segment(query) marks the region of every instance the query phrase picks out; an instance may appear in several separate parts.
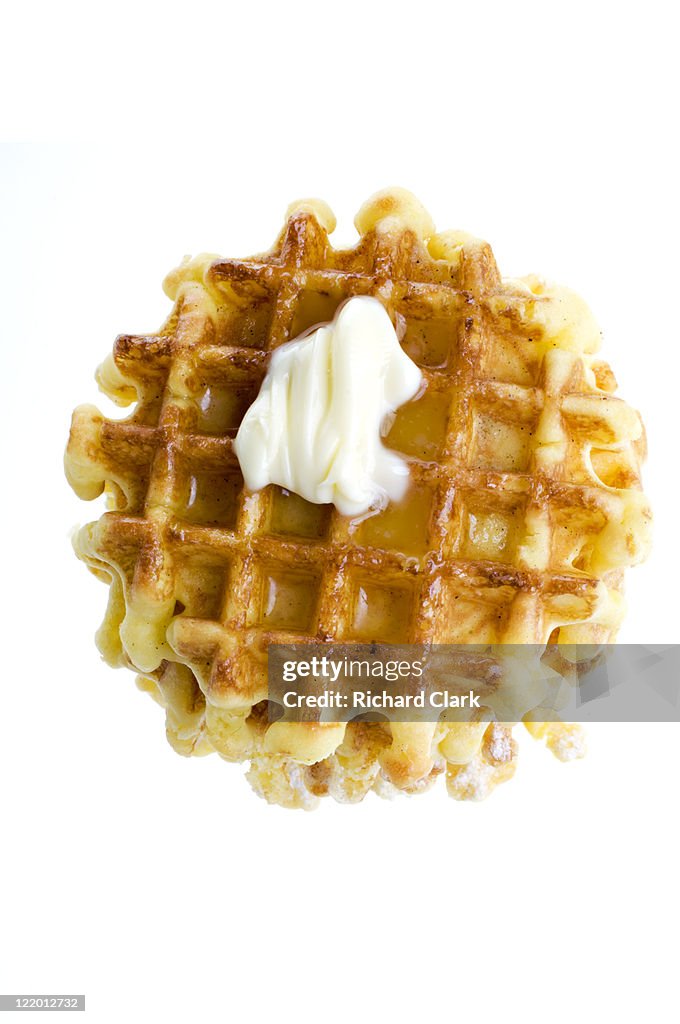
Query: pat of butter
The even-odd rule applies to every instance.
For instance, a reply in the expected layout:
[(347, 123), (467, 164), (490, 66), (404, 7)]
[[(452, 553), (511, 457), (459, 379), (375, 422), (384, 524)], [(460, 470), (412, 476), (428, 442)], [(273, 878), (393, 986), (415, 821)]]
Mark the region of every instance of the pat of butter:
[(409, 472), (407, 461), (381, 443), (381, 428), (387, 416), (416, 394), (421, 384), (422, 373), (402, 349), (388, 313), (377, 299), (363, 295), (349, 299), (339, 310), (333, 322), (275, 349), (258, 396), (242, 420), (234, 445), (247, 488), (256, 491), (273, 482), (314, 503), (333, 503), (343, 515), (355, 516), (403, 497), (408, 484)]

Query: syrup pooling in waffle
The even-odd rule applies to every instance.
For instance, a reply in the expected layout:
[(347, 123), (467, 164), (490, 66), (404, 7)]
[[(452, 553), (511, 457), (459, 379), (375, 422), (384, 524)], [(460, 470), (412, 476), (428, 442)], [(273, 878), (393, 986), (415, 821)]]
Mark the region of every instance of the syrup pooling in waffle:
[[(328, 238), (336, 223), (328, 207), (316, 200), (294, 204), (272, 251), (243, 261), (202, 255), (181, 265), (164, 283), (175, 308), (158, 335), (121, 337), (99, 372), (100, 387), (117, 402), (135, 407), (125, 420), (108, 420), (90, 405), (76, 410), (66, 457), (67, 476), (78, 495), (89, 500), (106, 490), (110, 511), (79, 532), (76, 552), (110, 587), (109, 607), (97, 641), (110, 664), (131, 666), (167, 711), (168, 737), (182, 754), (217, 751), (229, 760), (250, 761), (249, 780), (265, 798), (291, 806), (311, 806), (321, 794), (356, 801), (369, 790), (419, 792), (445, 771), (452, 796), (480, 798), (514, 771), (516, 749), (509, 726), (498, 723), (269, 723), (267, 716), (267, 645), (275, 642), (500, 643), (600, 643), (613, 639), (622, 616), (622, 571), (646, 554), (649, 513), (639, 485), (645, 438), (638, 415), (613, 394), (616, 384), (609, 368), (596, 357), (600, 334), (585, 304), (566, 289), (550, 288), (535, 278), (503, 282), (488, 244), (458, 232), (438, 234), (420, 203), (398, 189), (370, 198), (355, 219), (361, 240), (350, 250), (334, 250)], [(343, 302), (364, 294), (381, 301), (423, 379), (418, 395), (398, 409), (384, 442), (408, 462), (411, 483), (404, 498), (371, 515), (352, 518), (274, 485), (248, 492), (233, 448), (236, 432), (259, 391), (274, 349), (332, 318)], [(572, 757), (578, 742), (560, 744), (556, 724), (540, 733), (557, 753)]]

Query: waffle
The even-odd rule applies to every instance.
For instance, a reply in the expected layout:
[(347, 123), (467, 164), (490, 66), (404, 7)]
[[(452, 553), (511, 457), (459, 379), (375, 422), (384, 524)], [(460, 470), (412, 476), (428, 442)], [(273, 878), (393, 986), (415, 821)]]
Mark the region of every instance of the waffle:
[[(354, 802), (368, 793), (421, 792), (443, 773), (451, 796), (478, 799), (514, 772), (517, 750), (510, 725), (482, 720), (459, 723), (270, 723), (267, 716), (267, 648), (270, 643), (341, 642), (521, 644), (601, 643), (613, 640), (623, 613), (622, 570), (645, 557), (650, 514), (639, 483), (645, 440), (638, 414), (613, 394), (617, 385), (609, 367), (595, 356), (601, 337), (588, 309), (574, 294), (533, 278), (503, 282), (488, 244), (460, 232), (436, 233), (428, 214), (410, 194), (393, 188), (368, 199), (354, 221), (361, 237), (354, 248), (336, 251), (328, 241), (336, 220), (326, 204), (315, 200), (293, 203), (275, 246), (265, 254), (242, 260), (205, 255), (186, 260), (163, 283), (174, 309), (157, 335), (120, 336), (97, 376), (101, 389), (118, 404), (135, 408), (126, 419), (108, 419), (91, 405), (75, 410), (65, 461), (67, 477), (78, 496), (90, 500), (106, 492), (109, 511), (77, 532), (75, 551), (109, 587), (109, 604), (97, 643), (107, 663), (136, 670), (140, 684), (166, 708), (168, 740), (182, 755), (218, 751), (227, 761), (250, 762), (249, 781), (265, 799), (288, 806), (312, 807), (323, 794)], [(404, 349), (423, 371), (422, 391), (398, 410), (384, 442), (409, 460), (411, 481), (407, 497), (376, 514), (354, 520), (272, 485), (254, 493), (246, 491), (232, 445), (241, 419), (258, 392), (273, 349), (333, 316), (340, 303), (354, 295), (375, 295), (394, 319)], [(529, 729), (565, 760), (581, 752), (576, 727), (528, 722)]]

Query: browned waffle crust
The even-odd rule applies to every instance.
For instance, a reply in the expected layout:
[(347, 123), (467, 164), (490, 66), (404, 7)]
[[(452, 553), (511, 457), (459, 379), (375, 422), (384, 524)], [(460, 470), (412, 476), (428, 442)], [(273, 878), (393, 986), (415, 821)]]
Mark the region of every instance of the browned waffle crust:
[[(305, 806), (327, 791), (341, 799), (358, 799), (370, 788), (418, 790), (446, 766), (454, 796), (478, 796), (512, 771), (515, 749), (506, 726), (268, 724), (264, 710), (267, 695), (266, 648), (272, 642), (358, 641), (468, 643), (602, 642), (612, 639), (620, 622), (622, 570), (645, 555), (649, 514), (639, 486), (644, 437), (638, 415), (612, 394), (616, 384), (608, 367), (593, 357), (599, 340), (587, 310), (574, 296), (536, 281), (502, 282), (489, 245), (459, 233), (436, 234), (427, 214), (409, 194), (394, 189), (369, 199), (356, 219), (361, 241), (351, 250), (334, 250), (328, 239), (335, 220), (324, 203), (295, 204), (272, 251), (243, 261), (204, 256), (186, 262), (165, 281), (175, 308), (158, 335), (120, 337), (99, 374), (100, 386), (120, 404), (136, 403), (127, 420), (109, 420), (89, 405), (75, 411), (66, 460), (68, 478), (79, 496), (90, 500), (106, 489), (110, 510), (79, 532), (75, 550), (110, 586), (110, 604), (98, 643), (110, 664), (132, 666), (168, 711), (168, 735), (181, 753), (218, 751), (231, 760), (252, 760), (251, 781), (269, 800)], [(422, 369), (425, 388), (399, 411), (386, 441), (409, 459), (412, 484), (405, 500), (359, 522), (272, 486), (247, 493), (232, 446), (242, 416), (256, 395), (273, 349), (315, 324), (330, 319), (341, 302), (354, 294), (379, 297), (398, 327), (404, 348)], [(574, 732), (546, 729), (555, 748), (568, 756)]]

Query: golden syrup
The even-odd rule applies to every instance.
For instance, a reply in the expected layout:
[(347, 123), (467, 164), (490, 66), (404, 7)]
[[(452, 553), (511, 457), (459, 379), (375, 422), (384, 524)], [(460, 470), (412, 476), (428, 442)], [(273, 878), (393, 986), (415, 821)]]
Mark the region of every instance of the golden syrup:
[(197, 403), (198, 409), (196, 428), (199, 432), (214, 435), (230, 435), (235, 434), (246, 411), (257, 395), (257, 390), (253, 388), (238, 388), (211, 384), (206, 387)]
[(434, 497), (431, 487), (423, 484), (412, 484), (404, 498), (398, 502), (390, 502), (385, 509), (362, 520), (354, 535), (355, 541), (360, 545), (365, 545), (398, 552), (408, 556), (422, 556), (428, 549), (430, 519)]
[(243, 480), (240, 474), (236, 472), (228, 475), (207, 473), (190, 475), (185, 484), (183, 500), (178, 509), (178, 516), (196, 524), (211, 526), (219, 526), (231, 529), (235, 528), (238, 511), (238, 498), (243, 486)]
[(443, 368), (452, 362), (452, 355), (457, 349), (458, 345), (456, 320), (442, 319), (420, 320), (408, 318), (406, 322), (406, 331), (402, 342), (402, 346), (411, 359), (419, 365), (429, 368)]
[(332, 505), (312, 504), (295, 493), (276, 486), (273, 490), (269, 527), (270, 532), (276, 535), (302, 537), (315, 540), (322, 539), (327, 535), (332, 511)]
[(392, 425), (385, 439), (385, 445), (402, 453), (425, 461), (436, 460), (440, 454), (445, 442), (451, 401), (451, 395), (447, 392), (442, 393), (426, 390), (421, 396), (401, 406), (397, 411)]
[(224, 566), (208, 565), (196, 560), (188, 560), (179, 567), (175, 594), (180, 607), (176, 607), (176, 612), (191, 617), (214, 620), (220, 620), (226, 584), (226, 570)]
[(311, 328), (333, 320), (336, 310), (345, 297), (339, 288), (328, 292), (323, 292), (310, 290), (303, 292), (298, 301), (293, 320), (290, 335), (291, 340)]
[(262, 349), (266, 347), (268, 335), (274, 311), (274, 302), (270, 299), (266, 299), (244, 309), (229, 310), (223, 326), (224, 338), (227, 345)]
[(379, 586), (367, 581), (360, 581), (356, 587), (354, 603), (354, 615), (352, 625), (352, 637), (358, 641), (392, 643), (408, 643), (413, 612), (413, 593), (404, 587), (391, 587)]
[(290, 574), (281, 570), (265, 570), (262, 583), (262, 624), (270, 628), (306, 632), (313, 628), (318, 600), (319, 578), (310, 574)]

